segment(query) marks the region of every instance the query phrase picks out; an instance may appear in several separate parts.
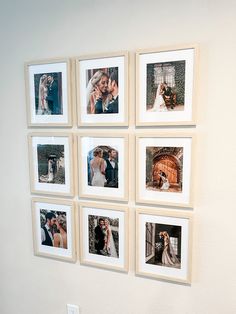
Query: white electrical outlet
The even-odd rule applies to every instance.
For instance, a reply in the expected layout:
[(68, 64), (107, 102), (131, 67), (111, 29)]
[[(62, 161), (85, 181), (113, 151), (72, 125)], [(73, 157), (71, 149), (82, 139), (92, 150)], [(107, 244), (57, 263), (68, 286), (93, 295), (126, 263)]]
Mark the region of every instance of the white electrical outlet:
[(69, 304), (67, 304), (67, 314), (79, 314), (79, 307), (75, 305)]

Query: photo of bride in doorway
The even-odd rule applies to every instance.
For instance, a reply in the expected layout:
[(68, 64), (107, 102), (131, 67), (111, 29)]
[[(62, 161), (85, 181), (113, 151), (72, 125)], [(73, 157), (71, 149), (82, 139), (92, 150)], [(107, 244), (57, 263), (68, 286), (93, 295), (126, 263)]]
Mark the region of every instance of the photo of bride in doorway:
[(183, 157), (183, 147), (152, 147), (148, 146), (150, 147), (146, 147), (146, 189), (156, 191), (177, 192), (182, 192), (182, 179)]

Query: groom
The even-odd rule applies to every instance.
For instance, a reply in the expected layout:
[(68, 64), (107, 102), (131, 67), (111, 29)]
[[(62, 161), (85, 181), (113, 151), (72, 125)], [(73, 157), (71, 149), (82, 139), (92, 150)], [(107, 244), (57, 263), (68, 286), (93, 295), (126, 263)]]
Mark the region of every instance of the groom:
[(169, 100), (171, 108), (172, 109), (174, 109), (173, 95), (172, 90), (170, 86), (169, 87), (165, 81), (164, 83), (164, 87), (163, 92), (164, 90), (163, 97), (166, 103), (167, 100)]
[(117, 154), (116, 150), (112, 149), (109, 149), (108, 152), (109, 157), (105, 160), (106, 164), (105, 175), (107, 181), (106, 183), (106, 187), (109, 187), (118, 188), (118, 163), (116, 159), (117, 159)]
[(156, 244), (156, 249), (155, 258), (158, 263), (162, 263), (162, 255), (164, 248), (164, 240), (163, 233), (161, 232), (159, 232)]
[(48, 77), (48, 94), (46, 98), (46, 99), (48, 102), (48, 107), (52, 114), (57, 114), (55, 115), (61, 114), (60, 104), (59, 100), (59, 96), (58, 85), (54, 79), (54, 78), (53, 74), (49, 74)]
[(118, 73), (115, 69), (111, 74), (109, 78), (108, 85), (108, 91), (109, 93), (112, 97), (104, 113), (118, 113), (119, 98), (118, 91), (119, 93), (118, 82)]
[(99, 218), (99, 224), (96, 226), (94, 230), (95, 234), (95, 249), (97, 254), (99, 255), (103, 255), (103, 250), (105, 243), (105, 235), (103, 231), (105, 223), (103, 218)]
[(45, 215), (46, 220), (46, 224), (41, 228), (41, 241), (42, 245), (53, 246), (53, 227), (55, 226), (56, 222), (56, 215), (52, 212), (47, 212), (46, 217)]

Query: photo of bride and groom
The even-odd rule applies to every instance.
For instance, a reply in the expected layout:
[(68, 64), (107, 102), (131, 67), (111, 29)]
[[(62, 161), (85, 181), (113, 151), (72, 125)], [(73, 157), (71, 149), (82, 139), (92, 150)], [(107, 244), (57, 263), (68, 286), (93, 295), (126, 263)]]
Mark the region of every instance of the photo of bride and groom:
[(67, 223), (66, 212), (54, 211), (49, 211), (44, 209), (40, 209), (40, 216), (41, 238), (41, 244), (43, 245), (60, 248), (67, 249)]
[(87, 110), (87, 114), (117, 114), (119, 111), (119, 98), (118, 67), (111, 67), (109, 68), (86, 70), (87, 82), (86, 92)]
[(171, 267), (176, 268), (181, 268), (181, 226), (175, 226), (160, 224), (151, 223), (147, 222), (146, 225), (146, 263), (155, 265)]
[(64, 151), (64, 145), (50, 145), (48, 144), (44, 145), (38, 144), (37, 147), (38, 170), (38, 174), (39, 182), (43, 183), (58, 184), (65, 184), (65, 174)]
[(62, 110), (62, 72), (56, 73), (48, 73), (34, 74), (34, 78), (35, 100), (35, 109), (36, 115), (60, 115), (63, 113)]
[(108, 146), (98, 146), (91, 150), (88, 154), (87, 158), (88, 166), (88, 185), (93, 186), (99, 187), (118, 188), (119, 183), (118, 182), (118, 175), (119, 171), (118, 166), (118, 152), (115, 148)]
[(146, 104), (146, 108), (148, 112), (157, 112), (180, 111), (184, 111), (185, 85), (185, 60), (182, 61), (178, 61), (159, 63), (155, 63), (147, 64), (147, 85)]
[(148, 190), (164, 192), (182, 192), (183, 162), (183, 147), (157, 147), (151, 146), (146, 148), (146, 189)]
[(112, 219), (108, 217), (105, 217), (89, 215), (88, 217), (89, 227), (89, 253), (111, 257), (119, 258), (119, 219)]

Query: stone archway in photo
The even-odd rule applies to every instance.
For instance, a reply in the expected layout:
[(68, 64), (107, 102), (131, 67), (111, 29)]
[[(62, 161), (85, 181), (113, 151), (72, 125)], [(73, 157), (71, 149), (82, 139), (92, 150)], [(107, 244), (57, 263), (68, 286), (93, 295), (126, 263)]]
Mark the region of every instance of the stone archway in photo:
[(152, 165), (152, 182), (159, 182), (160, 177), (157, 175), (161, 172), (160, 171), (164, 172), (170, 184), (170, 187), (175, 188), (182, 189), (182, 172), (183, 152), (183, 148), (176, 148), (172, 147), (174, 148), (161, 148), (157, 149), (153, 152)]

